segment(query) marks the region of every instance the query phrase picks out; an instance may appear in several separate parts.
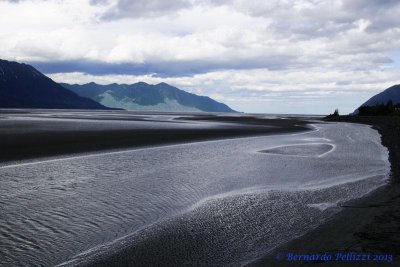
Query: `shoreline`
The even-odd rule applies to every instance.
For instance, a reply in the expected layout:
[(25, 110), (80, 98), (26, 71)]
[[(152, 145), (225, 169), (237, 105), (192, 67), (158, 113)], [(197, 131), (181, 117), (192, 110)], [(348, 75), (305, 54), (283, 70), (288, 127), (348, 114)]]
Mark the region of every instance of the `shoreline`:
[[(263, 257), (246, 265), (250, 266), (351, 266), (394, 266), (400, 262), (400, 219), (400, 188), (399, 183), (400, 163), (399, 159), (400, 151), (400, 118), (392, 117), (369, 117), (342, 116), (335, 118), (326, 119), (322, 121), (358, 123), (370, 125), (380, 133), (382, 145), (388, 148), (391, 167), (390, 180), (388, 184), (377, 189), (361, 198), (350, 201), (343, 206), (341, 211), (316, 228), (301, 236), (270, 251)], [(377, 262), (373, 261), (356, 261), (352, 262), (334, 261), (287, 261), (288, 253), (301, 255), (322, 254), (326, 252), (331, 255), (353, 252), (362, 254), (379, 255), (392, 255), (392, 261)]]
[[(110, 149), (118, 150), (115, 141), (121, 141), (116, 133), (121, 132), (125, 134), (128, 139), (120, 143), (122, 148), (129, 149), (145, 148), (154, 145), (170, 145), (200, 141), (207, 141), (245, 137), (287, 134), (299, 134), (306, 133), (312, 129), (312, 118), (286, 119), (269, 119), (246, 116), (241, 117), (219, 116), (215, 115), (186, 117), (178, 116), (163, 118), (126, 118), (121, 115), (115, 121), (108, 118), (74, 115), (73, 118), (60, 117), (55, 118), (47, 117), (45, 121), (39, 116), (32, 116), (33, 122), (25, 117), (15, 120), (9, 119), (8, 123), (17, 122), (16, 128), (7, 130), (5, 120), (0, 121), (0, 125), (5, 131), (0, 131), (0, 136), (7, 136), (15, 142), (8, 143), (1, 138), (0, 145), (6, 144), (13, 148), (17, 143), (23, 141), (29, 145), (23, 148), (29, 151), (36, 145), (43, 145), (36, 139), (39, 137), (48, 144), (42, 152), (57, 156), (51, 149), (57, 149), (61, 146), (52, 147), (52, 141), (65, 148), (60, 154), (65, 155), (71, 153), (68, 149), (71, 144), (62, 138), (71, 137), (80, 140), (88, 141), (90, 145), (94, 145), (93, 150), (81, 146), (79, 142), (74, 145), (81, 150), (74, 153), (81, 153), (93, 151), (106, 152)], [(302, 266), (309, 265), (304, 262), (286, 262), (282, 259), (276, 260), (276, 255), (288, 252), (305, 254), (325, 252), (367, 251), (383, 253), (390, 251), (397, 255), (398, 233), (396, 222), (400, 217), (400, 211), (395, 211), (400, 201), (400, 190), (399, 186), (384, 185), (358, 199), (349, 201), (342, 205), (343, 210), (330, 218), (321, 222), (322, 224), (303, 235), (275, 248), (254, 262), (241, 262), (250, 266)], [(387, 126), (388, 120), (384, 120), (379, 123), (372, 121), (381, 134), (381, 138), (375, 133), (374, 144), (385, 143), (386, 147), (393, 145), (392, 150), (389, 149), (392, 173), (395, 173), (394, 166), (399, 163), (391, 161), (397, 159), (395, 154), (398, 148), (398, 132), (394, 131), (400, 122), (396, 120)], [(116, 256), (104, 259), (103, 266), (109, 266), (109, 260), (120, 260), (118, 252)], [(309, 262), (314, 265), (337, 266), (331, 262)], [(167, 241), (171, 231), (162, 228), (166, 231), (161, 232)], [(143, 255), (148, 255), (148, 247), (143, 243)], [(26, 127), (21, 127), (21, 122), (33, 126), (26, 131)], [(145, 124), (150, 122), (157, 127), (151, 129)], [(56, 134), (53, 139), (44, 138), (55, 133), (61, 133), (61, 135)], [(8, 153), (2, 154), (9, 160), (12, 149)], [(82, 126), (71, 131), (69, 127), (78, 125)], [(101, 138), (109, 135), (108, 143)], [(259, 218), (263, 212), (258, 212), (254, 218)], [(154, 235), (156, 244), (159, 240), (160, 236)], [(362, 266), (376, 266), (362, 262)], [(346, 131), (331, 136), (342, 136)], [(180, 220), (182, 227), (186, 225), (184, 220)], [(37, 155), (37, 150), (32, 157), (40, 159)], [(132, 142), (137, 145), (129, 146), (125, 145)], [(88, 133), (82, 140), (82, 133)], [(92, 266), (102, 265), (100, 261)], [(279, 242), (278, 238), (270, 247)], [(385, 240), (383, 248), (380, 240)], [(279, 230), (283, 225), (273, 228)], [(48, 127), (46, 134), (42, 130)], [(113, 128), (108, 121), (113, 121)], [(392, 177), (392, 184), (397, 180)], [(143, 139), (149, 142), (143, 144)], [(200, 122), (190, 123), (191, 120)], [(19, 135), (15, 138), (16, 130)], [(382, 223), (387, 225), (382, 228)], [(126, 128), (120, 127), (126, 124)], [(97, 136), (96, 140), (92, 139)]]
[[(162, 262), (161, 266), (169, 266), (169, 264), (177, 266), (182, 266), (186, 260), (190, 259), (187, 264), (193, 264), (193, 266), (213, 266), (212, 261), (203, 255), (197, 258), (197, 254), (193, 254), (193, 249), (190, 244), (207, 244), (207, 239), (202, 236), (193, 234), (184, 227), (188, 221), (192, 221), (192, 219), (188, 219), (189, 215), (185, 215), (176, 220), (179, 226), (176, 232), (172, 231), (168, 223), (159, 227), (163, 230), (155, 233), (149, 231), (142, 235), (146, 238), (141, 239), (138, 237), (135, 238), (135, 242), (128, 246), (108, 254), (105, 253), (101, 258), (101, 254), (97, 254), (95, 259), (88, 259), (88, 263), (81, 266), (130, 266), (130, 263), (134, 263), (139, 266), (151, 266), (158, 262)], [(181, 239), (188, 243), (185, 247), (187, 251), (182, 251), (174, 247), (174, 242)], [(241, 266), (248, 263), (248, 259), (242, 259), (244, 260), (227, 266)], [(261, 215), (259, 211), (254, 220), (267, 221)], [(272, 262), (265, 264), (263, 263), (257, 266), (279, 266)], [(207, 246), (203, 246), (199, 251), (200, 255), (202, 251), (206, 250)], [(162, 246), (166, 244), (168, 249), (163, 249)], [(223, 264), (216, 264), (214, 266), (226, 266)], [(375, 142), (379, 143), (379, 135)], [(179, 255), (182, 257), (175, 257), (171, 255)], [(182, 261), (174, 262), (178, 259)], [(279, 231), (280, 227), (275, 228)], [(247, 221), (245, 225), (250, 224)], [(353, 202), (345, 202), (349, 204)], [(365, 213), (360, 210), (360, 213)], [(192, 257), (187, 257), (188, 254)], [(297, 266), (304, 266), (302, 264)]]
[[(53, 117), (49, 115), (53, 111), (42, 111), (42, 113), (29, 112), (3, 113), (0, 110), (0, 114), (11, 118), (0, 118), (0, 163), (4, 163), (25, 160), (73, 154), (131, 148), (137, 148), (167, 144), (175, 144), (199, 141), (216, 140), (228, 138), (245, 137), (303, 132), (311, 129), (308, 121), (300, 119), (270, 119), (251, 117), (220, 116), (207, 114), (188, 115), (143, 113), (141, 117), (137, 113), (121, 112), (113, 111), (113, 118), (99, 115), (95, 112), (87, 112), (82, 115), (78, 112), (66, 115), (60, 113)], [(158, 117), (169, 116), (163, 119)]]

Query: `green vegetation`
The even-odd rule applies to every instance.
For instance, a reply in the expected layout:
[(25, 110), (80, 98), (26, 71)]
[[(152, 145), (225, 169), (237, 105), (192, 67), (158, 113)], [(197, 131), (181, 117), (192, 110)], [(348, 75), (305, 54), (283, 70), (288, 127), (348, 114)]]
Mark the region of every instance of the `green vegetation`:
[(374, 106), (364, 106), (359, 108), (359, 112), (358, 115), (361, 116), (400, 116), (400, 103), (396, 104), (398, 105), (393, 105), (393, 104), (392, 100), (388, 101), (386, 105), (382, 104)]

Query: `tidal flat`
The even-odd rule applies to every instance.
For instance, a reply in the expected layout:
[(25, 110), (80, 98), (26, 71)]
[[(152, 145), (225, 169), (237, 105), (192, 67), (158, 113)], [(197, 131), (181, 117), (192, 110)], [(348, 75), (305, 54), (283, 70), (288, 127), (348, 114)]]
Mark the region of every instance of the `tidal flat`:
[(342, 212), (344, 206), (388, 185), (390, 167), (387, 150), (381, 143), (381, 137), (377, 131), (366, 125), (319, 121), (315, 118), (238, 114), (231, 115), (213, 114), (144, 113), (113, 111), (108, 112), (34, 111), (2, 110), (1, 126), (3, 159), (0, 167), (1, 193), (0, 243), (2, 248), (0, 260), (1, 266), (55, 266), (172, 266), (239, 266), (254, 262), (280, 246), (287, 244), (321, 226)]

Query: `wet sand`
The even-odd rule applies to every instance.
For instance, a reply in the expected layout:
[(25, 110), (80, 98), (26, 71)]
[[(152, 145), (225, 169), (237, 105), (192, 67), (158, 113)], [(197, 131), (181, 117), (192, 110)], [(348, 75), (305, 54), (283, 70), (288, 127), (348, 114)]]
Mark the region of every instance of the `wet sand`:
[[(331, 209), (322, 212), (318, 207), (339, 202), (327, 196), (332, 194), (339, 197), (343, 203), (348, 199), (363, 195), (374, 187), (370, 187), (378, 177), (374, 176), (364, 182), (364, 177), (371, 175), (375, 165), (367, 158), (376, 158), (378, 163), (385, 157), (385, 167), (380, 177), (383, 178), (389, 169), (386, 150), (380, 144), (380, 138), (377, 132), (364, 126), (329, 124), (331, 125), (317, 125), (319, 130), (297, 135), (286, 135), (247, 139), (249, 143), (240, 145), (235, 155), (225, 156), (221, 159), (212, 161), (224, 168), (221, 173), (227, 174), (227, 181), (231, 182), (237, 179), (245, 184), (246, 191), (237, 194), (230, 188), (229, 193), (201, 202), (190, 209), (167, 220), (148, 226), (105, 248), (80, 255), (65, 266), (238, 266), (253, 260), (278, 244), (291, 240), (293, 236), (303, 233), (311, 229), (330, 214), (334, 215)], [(301, 157), (302, 150), (282, 150), (296, 157), (278, 157), (267, 154), (253, 166), (250, 160), (239, 159), (240, 164), (234, 160), (241, 153), (247, 154), (262, 147), (276, 147), (259, 143), (256, 139), (270, 140), (274, 144), (284, 144), (280, 141), (276, 142), (271, 140), (275, 138), (289, 138), (296, 147), (303, 141), (310, 145), (311, 151), (305, 150), (307, 155)], [(296, 190), (292, 193), (293, 186), (286, 192), (282, 181), (290, 177), (301, 186), (308, 184), (302, 177), (313, 180), (313, 184), (320, 184), (311, 178), (322, 179), (334, 184), (336, 177), (342, 183), (343, 172), (353, 174), (349, 179), (360, 177), (367, 188), (361, 192), (357, 190), (365, 186), (352, 186), (347, 183), (319, 190)], [(252, 181), (251, 170), (257, 170), (262, 185), (270, 178), (276, 177), (279, 187), (268, 186), (260, 191), (252, 189)], [(318, 155), (326, 153), (326, 149), (314, 151), (313, 143), (326, 140), (335, 145), (334, 151), (325, 157), (318, 158)], [(213, 169), (207, 177), (217, 180), (222, 176)], [(367, 152), (362, 149), (371, 144), (379, 150)], [(218, 155), (218, 151), (211, 147), (206, 150)], [(223, 145), (224, 150), (233, 152), (236, 150)], [(350, 157), (341, 153), (346, 151), (350, 152)], [(356, 171), (351, 171), (353, 167), (361, 165)], [(299, 232), (303, 224), (307, 230)], [(196, 165), (201, 166), (201, 162), (197, 161), (192, 168)], [(282, 152), (274, 150), (273, 155)], [(358, 151), (361, 155), (356, 155), (353, 151)], [(229, 167), (228, 161), (235, 163)], [(296, 201), (290, 202), (292, 195)], [(264, 155), (258, 152), (256, 157)], [(246, 170), (242, 176), (240, 170)], [(276, 168), (276, 173), (269, 168)], [(356, 142), (361, 146), (353, 146)], [(336, 211), (338, 206), (332, 205)], [(324, 215), (316, 218), (316, 214)], [(297, 212), (302, 214), (299, 218)], [(342, 161), (341, 165), (336, 160)], [(355, 142), (348, 141), (357, 139)]]
[(123, 111), (98, 111), (44, 110), (0, 110), (0, 162), (7, 162), (42, 157), (55, 156), (103, 150), (149, 146), (196, 141), (282, 133), (296, 132), (308, 130), (307, 121), (296, 119), (268, 119), (249, 116), (231, 115), (191, 113), (186, 114), (170, 113), (157, 113), (153, 112), (143, 113)]
[[(388, 148), (391, 167), (391, 176), (390, 184), (379, 189), (361, 199), (352, 201), (343, 206), (343, 210), (324, 224), (304, 235), (282, 246), (278, 247), (264, 257), (248, 265), (251, 266), (399, 266), (400, 262), (400, 179), (400, 162), (399, 158), (400, 152), (400, 117), (363, 117), (341, 116), (337, 118), (330, 118), (329, 121), (335, 121), (367, 124), (378, 130), (382, 137), (382, 144)], [(388, 255), (387, 259), (380, 262), (372, 260), (358, 261), (288, 261), (287, 253), (302, 254), (322, 254), (326, 252), (329, 254), (354, 252), (359, 254), (380, 255)], [(393, 257), (391, 261), (389, 256)]]
[[(99, 112), (61, 111), (57, 112), (51, 111), (1, 110), (0, 115), (0, 162), (20, 160), (32, 158), (54, 156), (95, 151), (196, 141), (282, 133), (301, 132), (309, 129), (305, 120), (293, 118), (287, 119), (271, 119), (260, 117), (233, 115), (207, 114), (138, 113), (121, 111)], [(400, 226), (400, 221), (399, 156), (400, 119), (396, 118), (363, 118), (341, 117), (336, 120), (371, 124), (381, 133), (383, 144), (389, 149), (392, 168), (392, 181), (390, 185), (383, 187), (362, 199), (352, 201), (343, 206), (343, 211), (324, 224), (302, 236), (270, 252), (263, 258), (250, 264), (250, 266), (377, 266), (396, 266), (399, 262)], [(362, 262), (287, 262), (281, 256), (289, 252), (301, 254), (347, 252), (351, 252), (378, 254), (388, 254), (396, 256), (391, 263)], [(106, 266), (121, 259), (111, 257), (103, 262), (98, 262), (97, 266)], [(146, 244), (136, 252), (146, 257), (149, 253)], [(159, 236), (155, 239), (162, 245), (163, 241)], [(170, 231), (165, 233), (166, 236), (171, 235)], [(129, 266), (130, 261), (124, 263)]]

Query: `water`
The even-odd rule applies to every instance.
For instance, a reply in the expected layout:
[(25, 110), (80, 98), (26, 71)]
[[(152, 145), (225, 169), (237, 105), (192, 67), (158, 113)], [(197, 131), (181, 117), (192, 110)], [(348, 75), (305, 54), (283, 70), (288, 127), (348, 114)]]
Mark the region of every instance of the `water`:
[(341, 203), (361, 196), (386, 183), (389, 169), (388, 152), (380, 143), (380, 135), (368, 126), (339, 123), (329, 124), (316, 124), (316, 130), (307, 133), (222, 140), (121, 151), (32, 162), (26, 162), (0, 167), (0, 266), (24, 266), (81, 265), (129, 248), (134, 249), (130, 256), (135, 265), (145, 265), (160, 261), (176, 264), (240, 265), (255, 259), (274, 247), (304, 233), (318, 225), (338, 211)]

